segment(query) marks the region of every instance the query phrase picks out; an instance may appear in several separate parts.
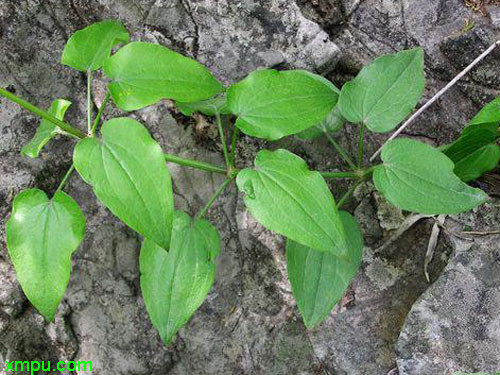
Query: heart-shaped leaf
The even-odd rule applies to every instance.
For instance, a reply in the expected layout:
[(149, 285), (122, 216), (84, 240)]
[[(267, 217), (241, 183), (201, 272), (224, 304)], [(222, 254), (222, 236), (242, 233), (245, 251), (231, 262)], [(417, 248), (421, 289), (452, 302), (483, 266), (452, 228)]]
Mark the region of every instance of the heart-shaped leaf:
[(76, 32), (70, 37), (64, 49), (61, 62), (65, 65), (72, 67), (80, 71), (91, 71), (99, 69), (110, 54), (113, 47), (118, 44), (123, 43), (128, 43), (129, 39), (129, 35), (126, 29), (119, 21), (109, 20), (95, 23)]
[(253, 72), (240, 82), (233, 85), (228, 89), (227, 96), (228, 106), (232, 113), (238, 116), (235, 125), (248, 135), (269, 140), (275, 140), (285, 136), (295, 134), (321, 122), (330, 112), (337, 102), (339, 90), (330, 82), (322, 77), (303, 70), (280, 71), (266, 69)]
[(71, 256), (83, 239), (85, 228), (85, 219), (76, 202), (68, 195), (59, 190), (50, 201), (46, 194), (38, 189), (29, 189), (18, 194), (14, 199), (12, 214), (6, 225), (8, 253), (16, 271), (17, 277), (24, 292), (29, 300), (47, 320), (53, 321), (58, 306), (64, 294), (68, 284), (71, 270)]
[(344, 211), (339, 211), (339, 215), (342, 221), (345, 230), (347, 241), (347, 258), (343, 259), (326, 252), (321, 252), (288, 239), (286, 247), (286, 254), (288, 274), (295, 300), (296, 299), (299, 310), (304, 320), (306, 327), (311, 328), (321, 322), (331, 311), (335, 305), (343, 296), (352, 279), (358, 271), (362, 256), (363, 238), (356, 220), (348, 213)]
[(223, 90), (222, 84), (214, 78), (208, 69), (193, 59), (188, 58), (160, 45), (142, 42), (133, 42), (123, 47), (114, 55), (107, 60), (103, 68), (105, 74), (113, 80), (108, 86), (113, 99), (120, 108), (127, 111), (136, 110), (153, 104), (163, 99), (171, 99), (181, 102), (196, 102), (209, 99)]
[(340, 256), (344, 256), (347, 250), (345, 235), (341, 221), (339, 217), (334, 199), (324, 179), (319, 173), (308, 170), (307, 166), (304, 160), (284, 149), (280, 149), (273, 152), (266, 150), (259, 151), (255, 160), (255, 168), (242, 170), (237, 177), (237, 183), (239, 190), (245, 193), (244, 202), (254, 217), (265, 227), (304, 245)]
[[(33, 138), (22, 148), (21, 155), (33, 158), (37, 158), (42, 148), (54, 137), (58, 134), (64, 134), (64, 132), (58, 127), (48, 120), (42, 119)], [(71, 102), (63, 99), (58, 99), (53, 101), (47, 112), (60, 120), (63, 120), (66, 111), (71, 104)]]
[(387, 144), (384, 148), (381, 155), (383, 163), (375, 168), (373, 176), (375, 186), (389, 202), (402, 209), (429, 215), (442, 214), (453, 214), (467, 211), (485, 202), (488, 197), (482, 190), (473, 188), (465, 184), (453, 173), (454, 164), (448, 157), (438, 150), (426, 144), (409, 139), (396, 139)]
[(193, 220), (183, 212), (176, 211), (174, 221), (172, 233), (172, 240), (168, 252), (147, 239), (143, 243), (140, 254), (140, 283), (144, 301), (152, 322), (158, 331), (164, 343), (168, 345), (176, 333), (191, 317), (205, 299), (213, 283), (215, 272), (215, 260), (220, 250), (220, 240), (216, 230), (207, 220)]
[(363, 123), (371, 130), (375, 132), (387, 132), (393, 130), (414, 108), (421, 98), (425, 84), (423, 65), (424, 53), (420, 47), (390, 55), (383, 56), (376, 59), (369, 65), (364, 67), (354, 80), (346, 83), (342, 88), (339, 100), (340, 111), (347, 120), (353, 123)]
[(90, 184), (99, 200), (105, 205), (119, 218), (134, 230), (165, 248), (169, 247), (173, 216), (173, 195), (170, 175), (166, 165), (163, 152), (157, 142), (152, 139), (147, 129), (138, 122), (129, 118), (115, 118), (104, 123), (101, 131), (103, 139), (91, 138), (82, 139), (75, 148), (73, 157), (75, 168), (86, 182)]

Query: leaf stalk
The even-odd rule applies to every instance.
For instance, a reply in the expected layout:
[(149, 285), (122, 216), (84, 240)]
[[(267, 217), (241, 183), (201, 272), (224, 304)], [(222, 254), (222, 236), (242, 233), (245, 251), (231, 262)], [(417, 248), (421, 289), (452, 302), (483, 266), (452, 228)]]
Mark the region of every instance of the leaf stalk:
[(63, 178), (60, 183), (54, 195), (60, 191), (62, 190), (70, 176), (71, 176), (75, 169), (73, 162)]
[(87, 131), (89, 136), (91, 135), (92, 121), (93, 112), (92, 93), (92, 72), (91, 70), (87, 70)]
[(226, 165), (228, 168), (232, 165), (230, 160), (225, 137), (222, 125), (221, 117), (218, 111), (215, 112), (215, 113), (217, 125), (223, 149), (223, 152)]
[(363, 155), (364, 139), (365, 125), (363, 122), (360, 126), (359, 132), (358, 145), (358, 165), (357, 163), (358, 169), (361, 169), (363, 162)]
[(210, 208), (217, 199), (226, 189), (229, 185), (234, 179), (235, 178), (229, 177), (223, 182), (212, 196), (204, 207), (200, 210), (196, 216), (196, 220), (202, 219), (207, 213)]
[(344, 204), (350, 199), (356, 189), (362, 182), (361, 180), (359, 181), (358, 181), (349, 188), (345, 194), (341, 197), (337, 203), (337, 209), (340, 209), (342, 206)]
[(177, 164), (183, 166), (190, 167), (209, 172), (225, 175), (229, 172), (224, 168), (219, 167), (209, 163), (196, 160), (183, 158), (175, 155), (169, 154), (164, 154), (166, 161)]
[(103, 112), (109, 100), (111, 95), (110, 95), (109, 91), (108, 91), (105, 96), (94, 121), (90, 131), (90, 135), (92, 138), (95, 134), (96, 130), (101, 118)]
[(42, 118), (52, 123), (58, 127), (62, 130), (80, 139), (85, 138), (85, 134), (64, 121), (58, 119), (54, 116), (45, 111), (38, 107), (20, 98), (14, 94), (0, 87), (0, 95), (14, 102), (19, 105), (25, 109)]
[(230, 164), (233, 169), (235, 165), (236, 149), (236, 144), (239, 133), (239, 128), (235, 126), (234, 125), (233, 130), (231, 142), (230, 159)]
[(341, 157), (350, 167), (350, 168), (354, 170), (357, 169), (356, 165), (353, 161), (349, 156), (347, 152), (342, 148), (328, 132), (324, 132), (325, 135), (328, 140), (333, 146), (337, 151)]
[(367, 180), (371, 177), (376, 166), (371, 166), (371, 167), (364, 169), (360, 169), (355, 173), (358, 179), (348, 190), (339, 200), (337, 204), (337, 208), (341, 208), (342, 205), (346, 203), (349, 198), (350, 200), (350, 198), (358, 186)]
[(321, 175), (325, 178), (333, 178), (340, 179), (344, 178), (353, 179), (359, 179), (359, 175), (355, 172), (320, 172)]

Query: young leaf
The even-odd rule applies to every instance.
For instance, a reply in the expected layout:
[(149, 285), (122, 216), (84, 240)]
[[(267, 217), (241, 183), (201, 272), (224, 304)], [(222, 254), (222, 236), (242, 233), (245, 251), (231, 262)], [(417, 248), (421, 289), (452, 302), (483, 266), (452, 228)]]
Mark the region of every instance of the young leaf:
[(479, 149), (458, 161), (455, 165), (454, 173), (463, 181), (466, 182), (476, 179), (485, 173), (492, 170), (497, 166), (500, 159), (500, 147), (496, 144), (489, 144)]
[(482, 190), (469, 187), (453, 173), (454, 165), (450, 159), (435, 148), (420, 142), (408, 139), (396, 139), (387, 144), (382, 151), (381, 157), (384, 163), (375, 168), (373, 178), (376, 187), (389, 202), (402, 209), (425, 214), (453, 214), (467, 211), (485, 202), (488, 197)]
[(342, 88), (339, 100), (340, 111), (347, 120), (353, 123), (363, 123), (371, 130), (375, 132), (387, 132), (393, 130), (413, 109), (421, 98), (425, 84), (423, 65), (424, 52), (420, 47), (390, 55), (380, 57), (376, 59), (369, 65), (364, 67), (355, 79), (345, 84)]
[(71, 256), (83, 239), (85, 228), (85, 219), (76, 202), (68, 195), (59, 190), (50, 201), (44, 192), (38, 189), (29, 189), (18, 194), (14, 200), (12, 214), (6, 225), (7, 243), (8, 252), (16, 271), (17, 277), (25, 294), (30, 301), (46, 319), (53, 321), (58, 306), (66, 290), (69, 280), (71, 268)]
[(64, 49), (61, 62), (65, 65), (69, 66), (80, 71), (91, 71), (99, 69), (110, 54), (113, 47), (118, 44), (123, 43), (128, 43), (129, 39), (129, 35), (126, 29), (119, 21), (109, 20), (95, 23), (74, 33), (68, 41)]
[[(21, 155), (33, 158), (37, 158), (42, 148), (54, 137), (59, 134), (63, 133), (57, 126), (47, 120), (42, 119), (33, 138), (22, 148)], [(71, 102), (63, 99), (58, 99), (53, 101), (47, 112), (57, 118), (63, 120), (66, 111), (71, 104)]]
[(163, 99), (171, 99), (181, 102), (196, 102), (210, 98), (223, 90), (222, 84), (213, 77), (209, 70), (195, 60), (183, 56), (160, 45), (142, 42), (133, 42), (122, 48), (105, 62), (103, 69), (105, 74), (113, 80), (108, 86), (113, 99), (120, 108), (127, 111), (137, 110), (155, 103)]
[(324, 136), (324, 132), (332, 133), (336, 132), (341, 129), (344, 124), (344, 119), (340, 113), (338, 105), (336, 105), (330, 113), (322, 120), (320, 124), (316, 125), (305, 130), (301, 132), (296, 135), (298, 138), (306, 140), (311, 139), (315, 139)]
[(288, 274), (294, 296), (306, 327), (312, 328), (328, 316), (335, 305), (343, 296), (352, 279), (357, 272), (361, 262), (363, 241), (359, 226), (354, 218), (348, 213), (344, 211), (338, 211), (346, 233), (347, 243), (347, 258), (343, 259), (328, 253), (318, 251), (288, 239), (286, 247), (286, 254)]
[(336, 208), (335, 201), (322, 176), (317, 172), (309, 171), (303, 159), (283, 149), (272, 152), (267, 150), (260, 151), (257, 155), (254, 169), (247, 168), (239, 172), (236, 180), (239, 190), (245, 193), (244, 202), (251, 213), (262, 225), (299, 243), (313, 248), (340, 256), (345, 256), (346, 251), (346, 242), (344, 230)]
[(75, 168), (86, 182), (92, 185), (94, 191), (99, 200), (105, 205), (119, 218), (134, 230), (165, 248), (169, 247), (173, 216), (173, 196), (170, 175), (166, 165), (163, 152), (157, 142), (152, 139), (148, 131), (138, 122), (129, 118), (115, 118), (104, 123), (102, 127), (102, 139), (92, 138), (82, 139), (75, 148), (73, 158)]
[(298, 133), (322, 121), (336, 104), (338, 96), (338, 90), (331, 82), (320, 76), (302, 70), (280, 71), (266, 69), (253, 72), (243, 80), (233, 85), (228, 89), (227, 96), (228, 106), (232, 113), (239, 116), (235, 124), (247, 135), (270, 140), (276, 140), (285, 136)]
[(193, 220), (183, 212), (176, 211), (174, 221), (172, 233), (172, 240), (168, 252), (146, 238), (140, 251), (140, 283), (144, 301), (152, 322), (158, 331), (164, 343), (168, 345), (176, 333), (191, 317), (205, 299), (213, 283), (215, 271), (215, 260), (220, 250), (220, 240), (216, 230), (207, 220)]
[(227, 106), (226, 94), (223, 93), (216, 96), (206, 100), (190, 103), (175, 102), (180, 111), (186, 116), (191, 116), (194, 112), (199, 112), (207, 116), (215, 116), (216, 112), (222, 115), (226, 115), (231, 114)]

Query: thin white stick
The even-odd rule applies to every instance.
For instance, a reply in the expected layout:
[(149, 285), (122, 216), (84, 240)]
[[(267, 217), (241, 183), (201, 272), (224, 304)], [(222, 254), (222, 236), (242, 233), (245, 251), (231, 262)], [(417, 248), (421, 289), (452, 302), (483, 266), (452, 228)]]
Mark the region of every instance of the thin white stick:
[(379, 155), (382, 150), (389, 142), (395, 138), (409, 125), (423, 112), (431, 105), (436, 101), (448, 90), (453, 86), (464, 76), (476, 65), (495, 49), (496, 46), (500, 45), (500, 40), (498, 40), (494, 43), (461, 72), (451, 81), (442, 89), (436, 94), (427, 102), (404, 123), (383, 145), (371, 156), (370, 161), (372, 161)]

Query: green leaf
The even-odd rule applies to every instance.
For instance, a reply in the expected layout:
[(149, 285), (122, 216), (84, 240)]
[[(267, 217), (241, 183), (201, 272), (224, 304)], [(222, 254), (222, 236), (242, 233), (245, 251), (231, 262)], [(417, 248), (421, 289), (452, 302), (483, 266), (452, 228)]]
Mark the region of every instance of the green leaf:
[(484, 173), (494, 169), (498, 163), (498, 147), (495, 143), (498, 137), (497, 134), (487, 127), (481, 126), (488, 123), (479, 123), (470, 127), (468, 131), (464, 132), (457, 140), (450, 145), (446, 146), (443, 152), (455, 163), (455, 167), (454, 171), (457, 176), (466, 182), (479, 177)]
[(321, 129), (319, 125), (316, 125), (311, 127), (296, 134), (296, 137), (303, 140), (311, 140), (319, 138), (324, 135), (324, 133), (322, 129)]
[(185, 212), (176, 211), (174, 221), (172, 233), (172, 240), (168, 252), (147, 239), (143, 243), (140, 254), (140, 285), (146, 307), (152, 322), (164, 342), (167, 346), (181, 327), (186, 324), (205, 299), (214, 281), (215, 267), (215, 260), (220, 250), (220, 240), (216, 230), (207, 220), (192, 220)]
[(239, 172), (236, 180), (239, 190), (245, 193), (244, 201), (251, 214), (266, 228), (276, 232), (304, 245), (340, 256), (344, 256), (346, 252), (346, 242), (344, 230), (338, 214), (334, 199), (325, 181), (319, 172), (309, 170), (304, 160), (284, 149), (280, 149), (273, 152), (266, 150), (260, 151), (257, 155), (254, 169), (245, 169)]
[(104, 65), (104, 73), (113, 80), (109, 85), (109, 89), (115, 103), (122, 109), (128, 111), (136, 110), (153, 104), (163, 99), (171, 99), (181, 102), (196, 102), (209, 99), (223, 90), (222, 84), (214, 78), (208, 69), (196, 61), (183, 56), (160, 45), (142, 42), (133, 42), (120, 49), (117, 53), (108, 59)]
[(76, 32), (70, 37), (64, 49), (61, 62), (65, 65), (72, 67), (80, 71), (91, 71), (99, 69), (110, 55), (112, 48), (116, 45), (129, 42), (129, 35), (126, 29), (119, 21), (109, 20), (95, 23)]
[(339, 211), (339, 215), (342, 221), (347, 237), (347, 258), (343, 259), (328, 253), (318, 251), (288, 239), (286, 249), (287, 269), (294, 297), (296, 299), (299, 310), (307, 327), (312, 328), (326, 318), (338, 301), (342, 298), (352, 279), (357, 272), (361, 263), (363, 243), (362, 235), (355, 219), (348, 213), (344, 211)]
[(228, 106), (232, 113), (239, 116), (235, 124), (247, 135), (270, 140), (276, 140), (285, 136), (298, 133), (322, 121), (336, 104), (338, 96), (338, 90), (331, 82), (320, 76), (302, 70), (280, 71), (266, 69), (253, 72), (240, 82), (233, 85), (228, 89), (227, 96)]
[(485, 202), (488, 197), (483, 191), (469, 187), (453, 173), (454, 164), (448, 157), (436, 149), (426, 144), (409, 139), (397, 139), (390, 142), (383, 150), (381, 156), (384, 163), (375, 168), (373, 178), (376, 187), (389, 202), (402, 209), (425, 214), (453, 214), (467, 211)]
[(102, 127), (102, 139), (92, 138), (82, 139), (75, 148), (73, 158), (75, 168), (86, 182), (92, 185), (94, 191), (99, 200), (127, 225), (142, 235), (154, 241), (159, 245), (165, 248), (169, 247), (173, 216), (173, 195), (170, 175), (166, 165), (163, 152), (157, 142), (152, 139), (148, 131), (138, 122), (129, 118), (115, 118), (104, 123)]
[(487, 129), (494, 133), (498, 136), (498, 128), (500, 121), (500, 97), (495, 99), (482, 108), (477, 114), (469, 123), (462, 133), (464, 135), (470, 131), (474, 129), (479, 128)]
[(324, 136), (324, 132), (332, 133), (336, 132), (341, 129), (344, 124), (344, 119), (340, 113), (338, 105), (336, 105), (330, 113), (322, 120), (320, 124), (316, 125), (301, 132), (296, 135), (298, 138), (306, 140), (311, 139), (315, 139)]
[(202, 113), (207, 116), (215, 116), (217, 112), (222, 115), (226, 115), (231, 114), (227, 106), (226, 94), (223, 93), (209, 99), (192, 103), (175, 102), (180, 111), (186, 116), (192, 116), (196, 112)]
[(483, 128), (474, 128), (462, 135), (454, 142), (445, 148), (444, 153), (447, 156), (455, 163), (457, 163), (464, 158), (483, 147), (495, 142), (497, 138), (497, 135), (488, 130)]
[(476, 179), (485, 173), (492, 170), (497, 166), (500, 159), (500, 149), (498, 145), (494, 144), (489, 144), (479, 149), (460, 160), (455, 165), (454, 173), (463, 181), (466, 182)]
[(421, 98), (425, 84), (423, 65), (424, 55), (422, 48), (416, 48), (389, 55), (376, 58), (370, 65), (364, 67), (355, 79), (345, 84), (342, 88), (339, 100), (340, 111), (347, 120), (353, 123), (363, 123), (373, 132), (387, 132), (393, 130), (414, 108)]
[(461, 137), (467, 135), (471, 132), (478, 130), (488, 131), (489, 132), (497, 136), (497, 139), (500, 135), (498, 131), (499, 127), (499, 124), (495, 122), (490, 122), (492, 123), (482, 123), (470, 124), (465, 127), (462, 131)]
[(14, 199), (12, 214), (6, 225), (7, 243), (8, 252), (17, 274), (17, 278), (24, 292), (29, 300), (47, 320), (53, 321), (58, 306), (66, 290), (69, 280), (71, 268), (71, 256), (83, 239), (85, 228), (85, 219), (76, 202), (68, 195), (59, 190), (50, 201), (46, 194), (38, 189), (29, 189), (18, 194)]
[[(42, 148), (54, 137), (58, 134), (63, 134), (64, 132), (50, 121), (42, 119), (33, 138), (22, 148), (21, 155), (33, 158), (37, 158)], [(66, 111), (71, 104), (71, 102), (64, 99), (58, 99), (53, 101), (47, 112), (60, 120), (63, 120)]]

